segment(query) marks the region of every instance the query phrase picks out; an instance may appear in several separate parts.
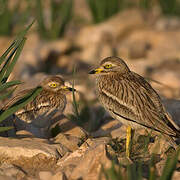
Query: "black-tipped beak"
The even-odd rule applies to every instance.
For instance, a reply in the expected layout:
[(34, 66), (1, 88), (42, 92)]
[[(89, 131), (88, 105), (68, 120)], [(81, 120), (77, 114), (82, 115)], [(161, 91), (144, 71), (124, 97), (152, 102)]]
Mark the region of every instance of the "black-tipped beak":
[(70, 91), (76, 91), (76, 89), (72, 88), (68, 87), (70, 88), (66, 88)]
[(95, 74), (96, 72), (97, 71), (93, 70), (88, 73), (89, 74)]
[(62, 89), (69, 91), (76, 91), (76, 89), (66, 86), (63, 86)]
[(97, 69), (90, 71), (89, 74), (98, 74), (104, 72), (104, 69), (98, 68)]

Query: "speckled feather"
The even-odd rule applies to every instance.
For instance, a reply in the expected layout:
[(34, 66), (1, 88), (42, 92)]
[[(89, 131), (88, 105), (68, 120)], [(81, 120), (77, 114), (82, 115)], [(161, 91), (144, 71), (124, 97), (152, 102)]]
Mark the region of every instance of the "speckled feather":
[(39, 117), (42, 116), (44, 117), (48, 115), (47, 113), (50, 113), (51, 110), (60, 110), (62, 113), (66, 105), (66, 96), (60, 93), (49, 92), (45, 90), (43, 90), (37, 97), (23, 108), (16, 112), (15, 115), (22, 120), (23, 120), (29, 123)]

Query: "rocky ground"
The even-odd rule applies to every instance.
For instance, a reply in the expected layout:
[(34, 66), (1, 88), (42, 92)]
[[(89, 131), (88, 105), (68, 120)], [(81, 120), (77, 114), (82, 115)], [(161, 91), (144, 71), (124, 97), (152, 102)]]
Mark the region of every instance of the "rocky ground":
[[(36, 73), (42, 72), (45, 74), (62, 74), (71, 84), (73, 79), (75, 80), (75, 86), (77, 90), (76, 97), (79, 107), (80, 118), (75, 117), (72, 105), (72, 95), (68, 96), (68, 103), (63, 116), (55, 115), (56, 123), (51, 128), (53, 137), (49, 139), (40, 139), (35, 137), (27, 132), (23, 131), (16, 132), (16, 138), (10, 138), (0, 137), (0, 179), (5, 180), (50, 180), (79, 179), (88, 180), (105, 179), (102, 169), (107, 169), (111, 167), (112, 163), (121, 164), (121, 170), (124, 175), (127, 170), (127, 166), (141, 162), (143, 166), (143, 176), (145, 180), (148, 175), (148, 167), (153, 153), (155, 153), (155, 165), (158, 177), (161, 175), (167, 156), (171, 150), (168, 143), (162, 138), (158, 138), (152, 133), (150, 138), (147, 132), (143, 130), (135, 133), (133, 140), (131, 156), (131, 161), (125, 157), (125, 127), (116, 120), (114, 120), (106, 113), (98, 102), (96, 97), (93, 78), (88, 76), (87, 72), (98, 64), (101, 59), (111, 55), (116, 55), (124, 59), (132, 70), (147, 78), (147, 79), (161, 96), (166, 107), (176, 123), (180, 125), (180, 21), (174, 18), (164, 18), (155, 13), (148, 14), (132, 9), (134, 10), (127, 10), (98, 25), (88, 25), (83, 27), (74, 34), (70, 32), (62, 39), (51, 42), (40, 40), (36, 33), (29, 33), (27, 41), (20, 58), (11, 77), (13, 79), (19, 79), (34, 85), (34, 83), (30, 82), (43, 76)], [(12, 39), (4, 38), (0, 38), (0, 54), (9, 46)], [(173, 179), (180, 179), (180, 172), (175, 171)], [(72, 77), (75, 66), (77, 70)]]

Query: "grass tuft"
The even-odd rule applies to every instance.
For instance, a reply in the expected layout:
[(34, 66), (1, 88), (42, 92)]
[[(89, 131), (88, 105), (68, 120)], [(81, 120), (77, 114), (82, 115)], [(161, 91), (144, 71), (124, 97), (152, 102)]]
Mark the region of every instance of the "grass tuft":
[(36, 14), (38, 25), (39, 32), (40, 36), (46, 39), (56, 39), (63, 36), (65, 32), (67, 26), (72, 18), (73, 0), (69, 0), (55, 1), (51, 0), (49, 9), (51, 14), (51, 18), (48, 20), (50, 20), (49, 25), (47, 25), (47, 21), (44, 13), (45, 9), (43, 6), (43, 1), (41, 0), (36, 0)]
[(123, 9), (125, 4), (125, 0), (110, 0), (112, 1), (106, 0), (86, 0), (89, 7), (90, 11), (92, 15), (93, 21), (95, 23), (99, 23), (104, 21), (112, 16), (116, 14), (121, 10)]
[[(13, 81), (7, 82), (8, 79), (13, 70), (14, 67), (21, 53), (25, 43), (26, 39), (25, 35), (26, 35), (28, 31), (31, 27), (34, 22), (34, 20), (32, 23), (17, 36), (13, 42), (0, 58), (0, 67), (1, 65), (0, 74), (0, 90), (1, 94), (2, 94), (0, 99), (3, 100), (9, 96), (13, 91), (12, 88), (9, 92), (9, 88), (20, 84), (22, 82), (18, 81)], [(41, 87), (38, 87), (24, 97), (15, 103), (7, 109), (1, 109), (0, 112), (0, 122), (1, 122), (11, 115), (31, 101), (39, 94), (42, 89)], [(11, 129), (13, 127), (0, 127), (0, 132)]]

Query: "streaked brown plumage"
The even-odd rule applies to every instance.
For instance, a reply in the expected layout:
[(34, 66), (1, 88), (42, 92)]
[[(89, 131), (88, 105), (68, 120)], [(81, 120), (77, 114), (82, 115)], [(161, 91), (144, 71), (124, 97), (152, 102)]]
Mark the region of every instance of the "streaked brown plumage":
[[(43, 89), (40, 93), (36, 98), (21, 109), (16, 112), (15, 114), (17, 118), (16, 121), (20, 121), (19, 122), (23, 128), (21, 129), (25, 129), (28, 130), (36, 135), (36, 132), (33, 131), (34, 128), (44, 128), (48, 127), (51, 123), (51, 117), (58, 111), (62, 112), (65, 108), (66, 104), (66, 95), (68, 91), (72, 91), (72, 88), (70, 88), (64, 85), (64, 81), (61, 77), (57, 76), (48, 76), (48, 77), (44, 79), (40, 85)], [(10, 99), (10, 101), (5, 105), (3, 109), (6, 109), (19, 100), (32, 90), (33, 89), (28, 89), (26, 90), (21, 91), (17, 94), (16, 94), (14, 98)]]
[(95, 70), (91, 71), (90, 74), (97, 74), (97, 78), (96, 80), (97, 86), (97, 90), (99, 99), (107, 111), (116, 119), (120, 120), (124, 124), (130, 126), (135, 129), (142, 127), (148, 128), (162, 133), (169, 136), (174, 137), (180, 137), (180, 129), (173, 121), (167, 112), (162, 104), (159, 96), (156, 92), (146, 80), (142, 77), (134, 72), (131, 71), (123, 60), (117, 57), (107, 57), (100, 63), (100, 67)]

